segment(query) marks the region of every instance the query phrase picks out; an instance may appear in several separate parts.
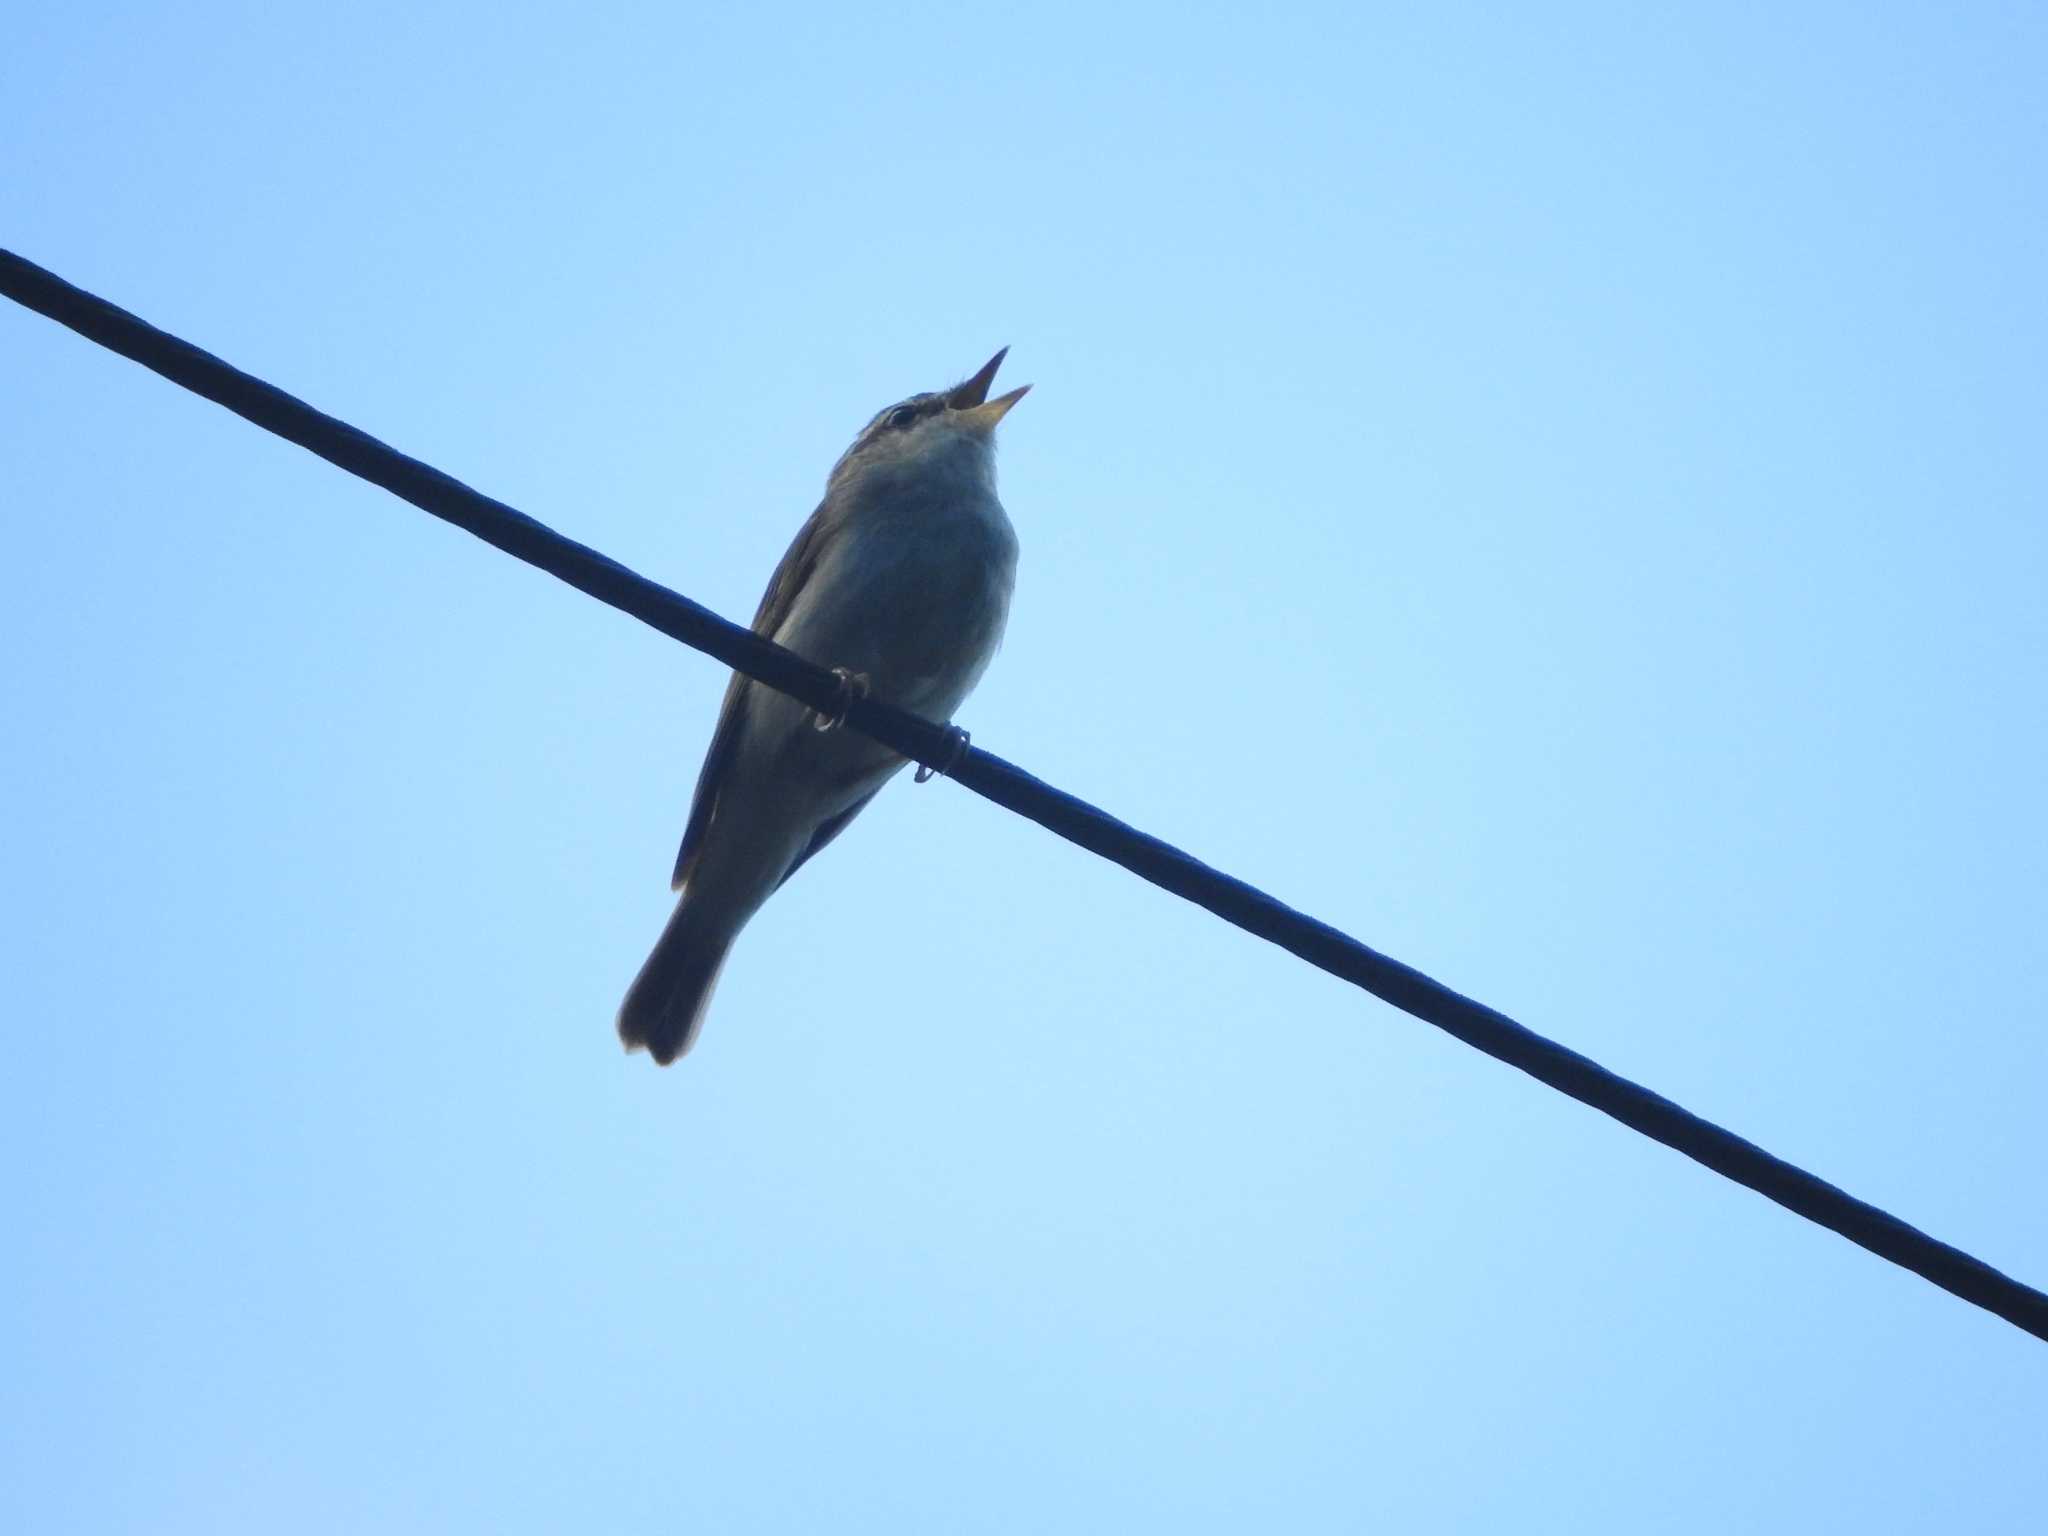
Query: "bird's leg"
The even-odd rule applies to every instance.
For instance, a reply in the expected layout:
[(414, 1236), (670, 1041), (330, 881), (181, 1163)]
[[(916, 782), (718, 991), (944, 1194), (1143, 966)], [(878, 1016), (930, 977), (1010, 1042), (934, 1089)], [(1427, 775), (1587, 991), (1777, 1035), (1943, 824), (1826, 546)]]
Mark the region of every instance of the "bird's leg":
[(817, 731), (826, 732), (836, 729), (844, 724), (852, 702), (857, 697), (865, 700), (870, 695), (870, 679), (866, 673), (855, 673), (844, 667), (836, 667), (829, 669), (839, 681), (839, 694), (835, 713), (829, 715), (817, 710), (812, 710), (812, 724)]
[(936, 775), (951, 775), (963, 760), (970, 745), (970, 734), (965, 730), (949, 723), (945, 728), (948, 740), (948, 749), (942, 761), (929, 764), (922, 764), (916, 769), (915, 782), (923, 784)]

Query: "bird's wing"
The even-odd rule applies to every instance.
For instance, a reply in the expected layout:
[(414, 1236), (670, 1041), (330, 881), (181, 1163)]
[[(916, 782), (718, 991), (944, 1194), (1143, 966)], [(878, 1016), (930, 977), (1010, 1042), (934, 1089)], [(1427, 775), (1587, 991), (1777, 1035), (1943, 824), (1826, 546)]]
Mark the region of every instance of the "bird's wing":
[(778, 890), (806, 862), (833, 840), (880, 791), (879, 785), (842, 811), (820, 823), (807, 845), (785, 871), (776, 885)]
[[(752, 680), (736, 671), (730, 680), (699, 778), (672, 877), (672, 890), (684, 885), (715, 810), (724, 779), (744, 730)], [(815, 570), (822, 550), (830, 541), (822, 502), (801, 528), (773, 574), (751, 625), (754, 632), (771, 638), (785, 621), (798, 595)]]

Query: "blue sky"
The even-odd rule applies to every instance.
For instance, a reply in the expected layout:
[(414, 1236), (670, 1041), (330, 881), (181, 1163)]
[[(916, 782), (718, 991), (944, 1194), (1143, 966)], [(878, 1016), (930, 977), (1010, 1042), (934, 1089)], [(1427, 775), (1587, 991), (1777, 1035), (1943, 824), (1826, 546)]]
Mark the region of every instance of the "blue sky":
[[(1006, 377), (1037, 386), (1003, 428), (1003, 489), (1024, 549), (1008, 645), (962, 717), (980, 742), (2030, 1280), (2048, 1279), (2046, 534), (2048, 28), (2032, 6), (1100, 9), (31, 5), (0, 58), (0, 227), (5, 244), (729, 614), (744, 618), (839, 451), (872, 410), (1014, 347)], [(1, 960), (12, 1028), (0, 1099), (0, 1524), (36, 1532), (841, 1530), (2014, 1531), (2048, 1504), (2048, 1355), (2037, 1342), (947, 784), (897, 785), (765, 909), (734, 951), (697, 1054), (666, 1074), (616, 1052), (610, 1016), (667, 910), (666, 876), (723, 680), (716, 666), (33, 316), (0, 309)]]

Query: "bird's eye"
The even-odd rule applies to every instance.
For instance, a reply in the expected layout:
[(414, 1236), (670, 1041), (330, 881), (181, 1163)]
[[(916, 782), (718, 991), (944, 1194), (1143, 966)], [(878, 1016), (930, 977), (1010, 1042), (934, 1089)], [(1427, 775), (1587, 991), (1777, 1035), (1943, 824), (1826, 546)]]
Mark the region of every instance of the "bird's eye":
[(912, 425), (920, 414), (914, 406), (904, 405), (893, 409), (886, 418), (885, 425), (892, 429), (905, 429)]

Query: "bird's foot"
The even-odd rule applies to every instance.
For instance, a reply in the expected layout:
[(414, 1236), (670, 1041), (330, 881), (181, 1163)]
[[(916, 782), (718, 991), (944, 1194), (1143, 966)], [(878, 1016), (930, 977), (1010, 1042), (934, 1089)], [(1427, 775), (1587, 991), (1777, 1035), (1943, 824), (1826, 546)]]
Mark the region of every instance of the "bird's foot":
[(836, 729), (844, 724), (854, 698), (867, 699), (870, 694), (870, 679), (866, 673), (855, 673), (844, 667), (835, 667), (830, 669), (839, 682), (839, 693), (834, 712), (830, 714), (816, 710), (812, 711), (811, 722), (817, 731), (826, 732)]
[(965, 729), (949, 724), (945, 727), (948, 738), (948, 747), (941, 761), (920, 765), (915, 772), (915, 782), (921, 784), (938, 775), (950, 776), (964, 758), (970, 744), (970, 735)]

